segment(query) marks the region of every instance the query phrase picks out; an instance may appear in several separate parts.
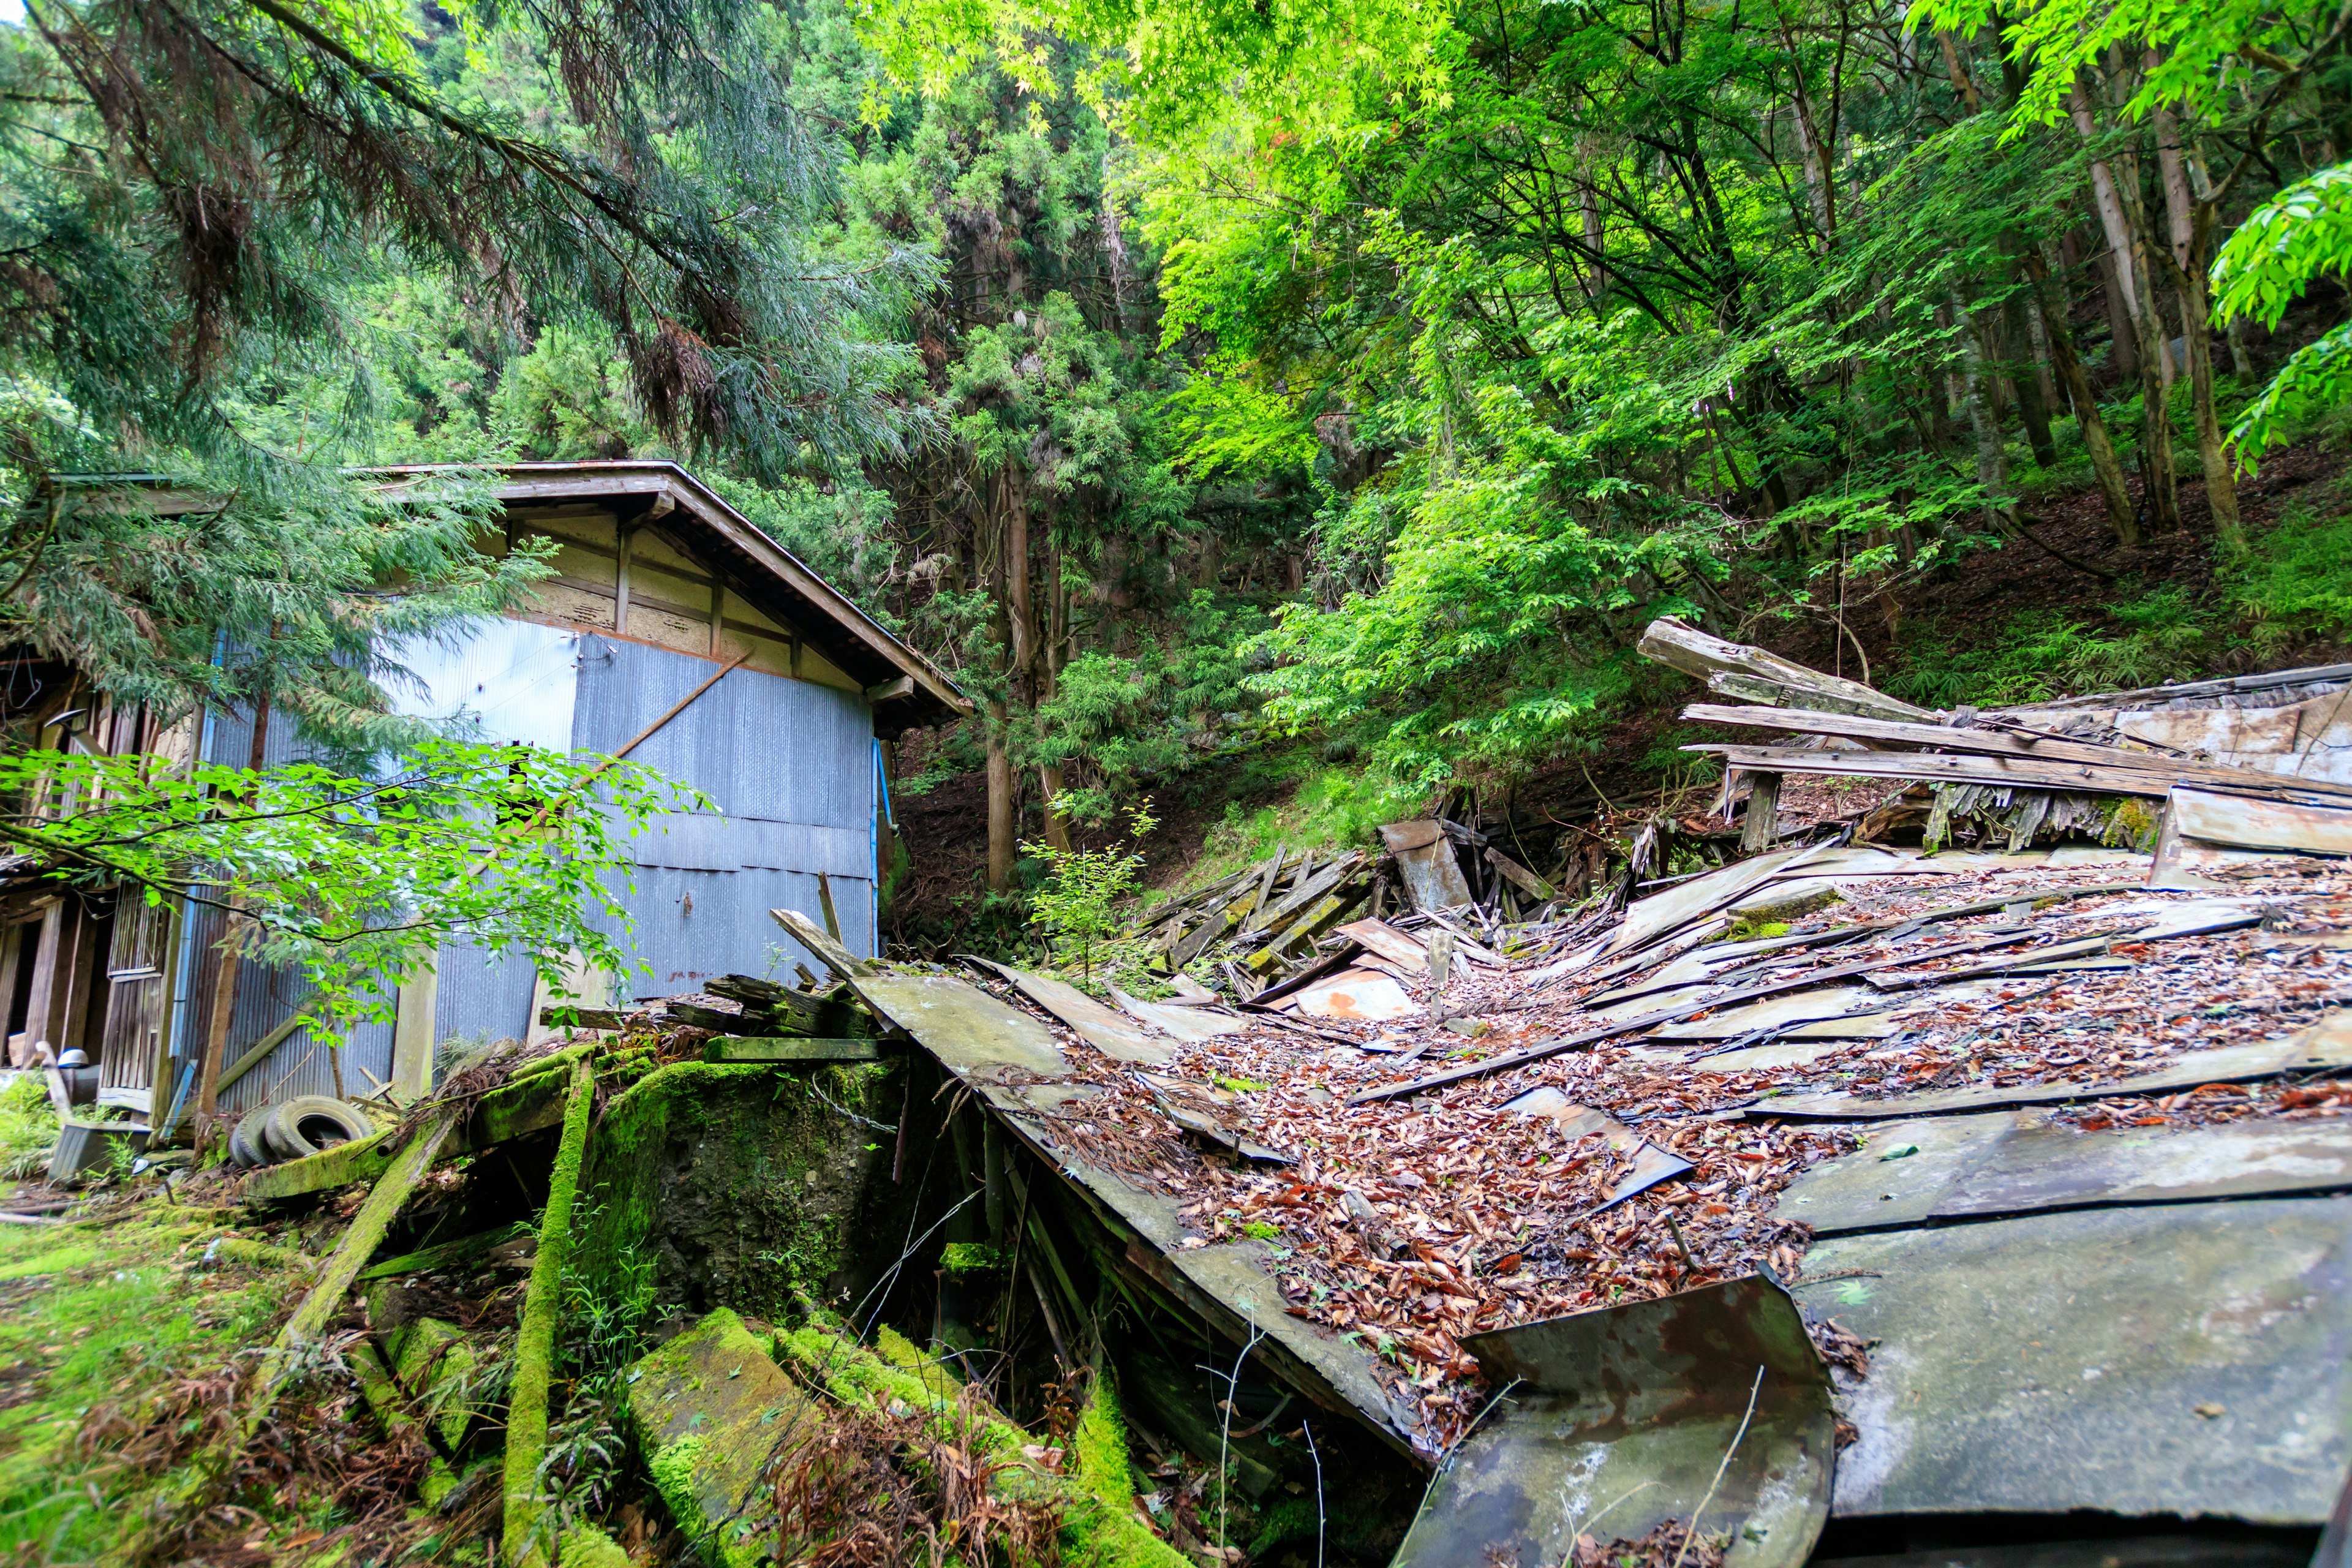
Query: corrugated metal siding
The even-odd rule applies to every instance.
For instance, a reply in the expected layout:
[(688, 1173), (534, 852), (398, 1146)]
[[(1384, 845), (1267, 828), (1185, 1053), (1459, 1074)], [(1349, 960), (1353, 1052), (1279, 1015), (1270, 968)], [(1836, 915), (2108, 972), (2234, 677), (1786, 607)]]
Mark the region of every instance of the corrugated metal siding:
[[(653, 973), (627, 977), (634, 994), (647, 996), (675, 994), (727, 973), (749, 973), (789, 981), (796, 961), (823, 975), (823, 967), (798, 944), (790, 941), (769, 915), (771, 908), (793, 908), (823, 923), (815, 875), (766, 870), (701, 871), (645, 867), (636, 873), (636, 895), (629, 901), (638, 922), (633, 950)], [(835, 879), (832, 888), (843, 931), (860, 950), (874, 921), (871, 881)]]
[[(221, 1096), (219, 1110), (238, 1114), (268, 1101), (281, 1101), (301, 1094), (334, 1095), (337, 1060), (307, 1027), (298, 1030)], [(233, 1062), (245, 1049), (287, 1018), (304, 1001), (311, 987), (290, 971), (247, 963), (240, 965), (224, 1065)], [(362, 1025), (352, 1030), (339, 1049), (345, 1094), (362, 1099), (390, 1080), (394, 1030), (385, 1025)]]
[[(722, 813), (668, 816), (641, 840), (634, 892), (624, 896), (636, 924), (628, 945), (653, 973), (625, 979), (631, 994), (670, 993), (728, 972), (789, 975), (795, 962), (816, 963), (773, 924), (768, 910), (785, 906), (822, 921), (816, 872), (828, 874), (844, 934), (855, 952), (871, 953), (877, 928), (872, 868), (875, 782), (870, 711), (858, 693), (737, 668), (633, 752), (631, 759), (699, 786)], [(455, 672), (487, 735), (506, 738), (500, 714), (540, 727), (569, 706), (572, 751), (611, 752), (709, 678), (713, 661), (593, 635), (577, 639), (578, 678), (569, 703), (547, 686), (563, 650), (541, 646), (563, 634), (533, 626), (520, 638), (490, 636), (491, 647), (411, 664), (432, 678), (431, 711), (446, 711), (444, 674)], [(434, 1037), (511, 1037), (528, 1030), (534, 972), (520, 954), (500, 961), (473, 945), (453, 944), (440, 953)], [(224, 1096), (223, 1110), (237, 1110), (297, 1093), (331, 1093), (332, 1062), (303, 1031), (289, 1038)], [(301, 998), (295, 976), (248, 963), (240, 969), (229, 1033), (229, 1058), (283, 1020)], [(199, 910), (188, 935), (197, 947), (184, 1037), (201, 1050), (220, 927), (218, 913)], [(342, 1057), (346, 1091), (362, 1095), (373, 1088), (359, 1069), (390, 1079), (393, 1029), (374, 1025), (355, 1032)], [(215, 721), (207, 754), (240, 765), (250, 758), (251, 716), (229, 714)], [(279, 763), (297, 757), (291, 723), (272, 724), (266, 760)], [(524, 684), (536, 695), (520, 705), (506, 686)], [(422, 697), (402, 706), (425, 712)]]
[[(308, 1028), (296, 1031), (221, 1096), (220, 1110), (238, 1114), (268, 1100), (281, 1100), (301, 1094), (332, 1094), (336, 1061)], [(239, 965), (225, 1047), (224, 1068), (289, 1016), (309, 994), (309, 984), (293, 972), (247, 962)], [(208, 1034), (224, 917), (216, 909), (198, 908), (189, 921), (186, 940), (194, 955), (188, 975), (196, 1002), (184, 1012), (175, 1037), (173, 1075), (201, 1053)], [(345, 1091), (356, 1098), (373, 1091), (365, 1072), (389, 1082), (393, 1031), (385, 1025), (355, 1027), (340, 1049)], [(251, 761), (252, 713), (246, 710), (217, 714), (211, 729), (207, 760), (241, 766)], [(274, 714), (265, 741), (264, 765), (279, 765), (304, 757), (291, 718)]]
[[(724, 815), (668, 817), (640, 846), (635, 893), (625, 900), (637, 922), (631, 946), (653, 973), (629, 982), (641, 994), (670, 991), (724, 972), (789, 974), (795, 961), (815, 962), (781, 931), (767, 910), (784, 906), (822, 921), (816, 871), (829, 874), (844, 934), (854, 952), (871, 953), (875, 927), (871, 830), (875, 806), (871, 711), (858, 693), (737, 668), (631, 753), (631, 760), (699, 786)], [(711, 675), (712, 661), (591, 635), (583, 639), (572, 744), (575, 751), (610, 752), (624, 744)]]
[(525, 955), (508, 955), (502, 959), (487, 950), (470, 943), (445, 945), (439, 952), (434, 1037), (437, 1045), (455, 1037), (520, 1038), (526, 1037), (536, 972)]

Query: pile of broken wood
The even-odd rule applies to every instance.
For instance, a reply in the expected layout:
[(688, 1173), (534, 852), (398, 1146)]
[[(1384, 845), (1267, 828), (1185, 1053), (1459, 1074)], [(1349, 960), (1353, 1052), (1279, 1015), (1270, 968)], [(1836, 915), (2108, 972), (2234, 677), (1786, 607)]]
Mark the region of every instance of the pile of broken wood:
[(1363, 945), (1348, 935), (1355, 927), (1395, 910), (1404, 929), (1438, 925), (1474, 947), (1506, 925), (1540, 925), (1559, 914), (1560, 896), (1549, 882), (1505, 854), (1476, 829), (1449, 819), (1427, 818), (1383, 826), (1384, 858), (1354, 849), (1330, 854), (1279, 847), (1268, 858), (1154, 908), (1128, 934), (1143, 944), (1152, 968), (1179, 974), (1205, 955), (1241, 998), (1269, 1001), (1329, 972)]
[[(819, 976), (799, 963), (795, 986), (757, 976), (731, 973), (708, 981), (698, 992), (638, 998), (633, 1009), (599, 1009), (560, 1005), (542, 1008), (539, 1022), (545, 1026), (615, 1031), (635, 1025), (703, 1031), (702, 1056), (711, 1062), (762, 1062), (877, 1059), (880, 1024), (844, 982)], [(796, 910), (773, 910), (770, 914), (790, 936), (837, 974), (861, 973), (868, 963), (851, 955), (835, 926), (822, 927)]]
[(1701, 743), (1683, 749), (1721, 757), (1727, 768), (1722, 803), (1727, 811), (1743, 776), (1748, 786), (1742, 846), (1752, 854), (1778, 843), (1777, 799), (1785, 774), (1916, 781), (1927, 787), (1865, 817), (1861, 836), (1874, 838), (1908, 820), (1933, 848), (1966, 824), (2005, 836), (2010, 851), (2074, 829), (2111, 839), (2145, 839), (2153, 814), (2118, 815), (2116, 803), (2134, 798), (2172, 800), (2171, 819), (2235, 820), (2255, 838), (2221, 837), (2229, 846), (2337, 853), (2352, 829), (2335, 816), (2352, 808), (2352, 664), (2084, 696), (2006, 709), (1929, 710), (1666, 618), (1652, 624), (1639, 647), (1645, 656), (1704, 680), (1711, 693), (1735, 701), (1692, 703), (1684, 720), (1772, 733), (1773, 743)]

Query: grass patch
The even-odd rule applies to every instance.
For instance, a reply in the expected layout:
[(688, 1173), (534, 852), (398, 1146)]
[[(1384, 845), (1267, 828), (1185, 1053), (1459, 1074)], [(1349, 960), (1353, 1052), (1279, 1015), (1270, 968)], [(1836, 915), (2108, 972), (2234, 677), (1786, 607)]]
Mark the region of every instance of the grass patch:
[(0, 1559), (54, 1563), (89, 1562), (116, 1556), (143, 1520), (134, 1500), (180, 1478), (123, 1464), (102, 1444), (84, 1451), (83, 1435), (96, 1412), (138, 1410), (159, 1399), (175, 1380), (217, 1367), (265, 1332), (279, 1313), (283, 1278), (258, 1279), (256, 1271), (201, 1268), (202, 1242), (221, 1231), (217, 1211), (165, 1211), (124, 1223), (0, 1229)]

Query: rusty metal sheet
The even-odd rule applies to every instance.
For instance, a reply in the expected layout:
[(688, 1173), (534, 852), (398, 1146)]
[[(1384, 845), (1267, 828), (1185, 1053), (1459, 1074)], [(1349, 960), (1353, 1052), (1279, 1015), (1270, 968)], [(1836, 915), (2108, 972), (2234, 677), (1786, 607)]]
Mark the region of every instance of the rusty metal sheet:
[(1416, 909), (1426, 910), (1465, 907), (1475, 901), (1451, 843), (1437, 821), (1423, 819), (1385, 825), (1380, 827), (1385, 845), (1396, 863), (1409, 898)]
[(1691, 1163), (1645, 1141), (1631, 1128), (1600, 1110), (1577, 1103), (1555, 1086), (1542, 1085), (1511, 1100), (1501, 1109), (1525, 1116), (1548, 1118), (1555, 1122), (1564, 1137), (1576, 1142), (1598, 1133), (1608, 1149), (1631, 1158), (1630, 1169), (1612, 1189), (1604, 1209), (1662, 1182), (1678, 1177), (1694, 1168)]
[(1865, 1379), (1839, 1374), (1839, 1407), (1861, 1437), (1839, 1456), (1834, 1510), (1839, 1516), (2095, 1510), (2117, 1515), (2216, 1516), (2271, 1524), (2317, 1525), (2330, 1516), (2352, 1443), (2352, 1198), (2329, 1196), (2084, 1210), (1822, 1240), (1808, 1251), (1798, 1299), (1875, 1345)]
[(1751, 1108), (1751, 1115), (1841, 1120), (1890, 1120), (2019, 1106), (2058, 1104), (2083, 1100), (2171, 1092), (2211, 1082), (2248, 1081), (2299, 1071), (2341, 1068), (2352, 1065), (2352, 1010), (2338, 1009), (2291, 1038), (2184, 1053), (2161, 1068), (2134, 1076), (2089, 1084), (2058, 1082), (1869, 1099), (1842, 1093), (1775, 1099)]
[(1391, 975), (1353, 966), (1288, 998), (1298, 1012), (1349, 1021), (1380, 1022), (1420, 1015), (1423, 1009)]
[(1470, 1568), (1497, 1562), (1555, 1563), (1570, 1560), (1580, 1533), (1602, 1541), (1639, 1538), (1667, 1520), (1693, 1521), (1699, 1531), (1730, 1538), (1729, 1568), (1797, 1568), (1810, 1555), (1829, 1513), (1835, 1436), (1830, 1382), (1794, 1303), (1770, 1279), (1753, 1276), (1674, 1296), (1497, 1331), (1464, 1341), (1496, 1389), (1512, 1388), (1500, 1416), (1469, 1437), (1443, 1472), (1393, 1561), (1397, 1568)]
[(2130, 1128), (2079, 1132), (2023, 1111), (1911, 1121), (1874, 1128), (1860, 1152), (1809, 1167), (1783, 1194), (1777, 1212), (1823, 1235), (1916, 1225), (1933, 1219), (1978, 1218), (2095, 1205), (2152, 1204), (2352, 1189), (2352, 1126), (2319, 1121), (2245, 1121), (2180, 1130)]
[(983, 959), (974, 959), (1007, 979), (1104, 1056), (1121, 1062), (1154, 1066), (1165, 1065), (1175, 1060), (1176, 1048), (1065, 982)]
[(1244, 1031), (1248, 1026), (1245, 1021), (1229, 1013), (1199, 1005), (1181, 1005), (1139, 1000), (1113, 986), (1112, 994), (1122, 1009), (1137, 1019), (1178, 1040), (1192, 1044)]
[(1383, 920), (1369, 917), (1336, 928), (1336, 933), (1349, 938), (1363, 948), (1411, 973), (1428, 973), (1427, 945), (1419, 938), (1399, 930)]
[(876, 1013), (909, 1035), (959, 1077), (993, 1083), (1028, 1077), (1053, 1079), (1067, 1077), (1068, 1065), (1045, 1025), (963, 981), (946, 974), (895, 972), (856, 976), (849, 984)]

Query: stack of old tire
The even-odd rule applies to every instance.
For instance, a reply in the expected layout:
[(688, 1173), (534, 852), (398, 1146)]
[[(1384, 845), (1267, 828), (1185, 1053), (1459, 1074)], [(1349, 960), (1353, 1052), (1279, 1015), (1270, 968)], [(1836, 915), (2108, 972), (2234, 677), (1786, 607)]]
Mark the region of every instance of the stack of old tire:
[(230, 1134), (229, 1153), (237, 1167), (250, 1169), (315, 1154), (336, 1145), (373, 1135), (377, 1130), (373, 1121), (356, 1106), (328, 1096), (307, 1095), (257, 1108), (240, 1120)]

